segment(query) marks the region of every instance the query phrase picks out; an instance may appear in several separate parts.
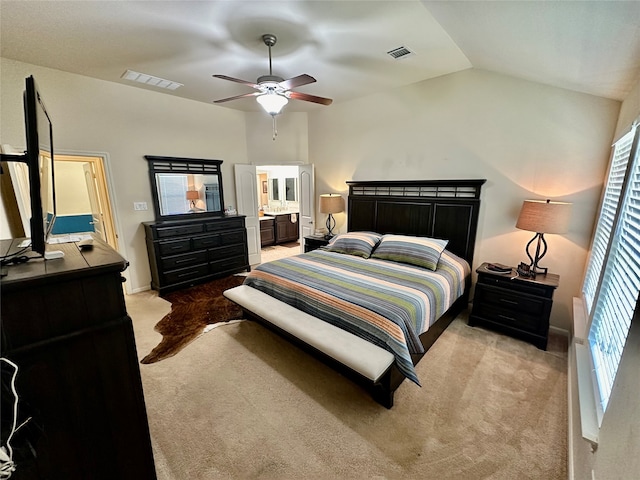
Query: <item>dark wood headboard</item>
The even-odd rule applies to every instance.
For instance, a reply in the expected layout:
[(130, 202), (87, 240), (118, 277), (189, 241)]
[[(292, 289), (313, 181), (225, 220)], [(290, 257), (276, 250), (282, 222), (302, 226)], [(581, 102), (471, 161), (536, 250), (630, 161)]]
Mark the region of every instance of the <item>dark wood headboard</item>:
[(348, 218), (348, 231), (372, 231), (382, 234), (391, 233), (445, 239), (449, 239), (448, 250), (464, 258), (472, 265), (475, 245), (480, 203), (481, 188), (486, 179), (472, 180), (391, 181), (349, 181)]

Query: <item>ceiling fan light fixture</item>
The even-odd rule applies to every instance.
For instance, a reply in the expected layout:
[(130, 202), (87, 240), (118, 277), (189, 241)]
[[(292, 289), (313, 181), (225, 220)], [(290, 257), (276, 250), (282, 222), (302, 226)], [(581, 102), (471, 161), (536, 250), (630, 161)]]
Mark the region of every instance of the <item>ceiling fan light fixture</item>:
[(279, 114), (284, 106), (288, 103), (288, 99), (283, 95), (273, 92), (268, 92), (270, 93), (265, 93), (256, 97), (257, 102), (260, 104), (267, 113), (273, 116)]

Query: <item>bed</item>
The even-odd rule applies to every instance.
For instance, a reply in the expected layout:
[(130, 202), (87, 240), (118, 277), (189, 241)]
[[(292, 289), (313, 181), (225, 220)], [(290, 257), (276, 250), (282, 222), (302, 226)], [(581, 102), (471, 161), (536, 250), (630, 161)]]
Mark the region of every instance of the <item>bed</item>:
[(249, 274), (244, 284), (224, 292), (225, 296), (242, 307), (246, 317), (260, 322), (306, 350), (365, 388), (377, 402), (390, 409), (393, 405), (395, 391), (406, 378), (420, 385), (415, 366), (455, 317), (467, 306), (480, 203), (480, 192), (485, 180), (436, 180), (432, 181), (349, 181), (347, 232), (334, 238), (327, 247), (289, 258), (260, 265)]

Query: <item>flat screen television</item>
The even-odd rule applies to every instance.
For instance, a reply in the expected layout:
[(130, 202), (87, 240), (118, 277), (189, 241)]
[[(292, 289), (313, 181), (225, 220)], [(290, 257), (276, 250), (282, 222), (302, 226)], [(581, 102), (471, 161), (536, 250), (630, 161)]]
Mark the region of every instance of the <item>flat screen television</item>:
[(46, 244), (56, 218), (55, 184), (54, 165), (53, 132), (52, 123), (33, 76), (25, 78), (25, 88), (23, 97), (26, 140), (26, 150), (24, 155), (2, 155), (2, 161), (19, 161), (27, 164), (29, 180), (29, 193), (31, 214), (30, 219), (30, 246), (32, 251), (45, 256)]

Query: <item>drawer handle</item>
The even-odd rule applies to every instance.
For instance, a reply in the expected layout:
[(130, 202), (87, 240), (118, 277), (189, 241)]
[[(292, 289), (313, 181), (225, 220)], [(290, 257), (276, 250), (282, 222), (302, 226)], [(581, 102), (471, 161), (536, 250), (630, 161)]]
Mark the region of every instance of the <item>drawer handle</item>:
[(500, 302), (509, 304), (513, 305), (517, 305), (518, 303), (519, 302), (515, 301), (504, 299), (500, 299)]
[(177, 276), (180, 278), (196, 275), (200, 272), (195, 271), (195, 272), (182, 273)]
[(171, 246), (171, 248), (170, 246), (171, 250), (175, 250), (183, 248), (182, 246)]
[(498, 316), (503, 319), (508, 320), (514, 322), (517, 320), (515, 318), (500, 314)]
[(175, 264), (179, 264), (187, 262), (192, 262), (190, 261), (195, 260), (195, 257), (190, 257), (192, 258), (189, 258), (178, 260), (175, 261)]

